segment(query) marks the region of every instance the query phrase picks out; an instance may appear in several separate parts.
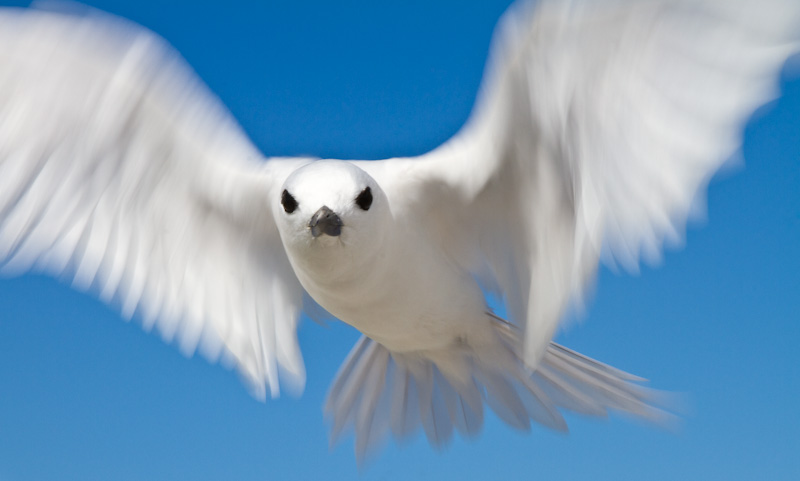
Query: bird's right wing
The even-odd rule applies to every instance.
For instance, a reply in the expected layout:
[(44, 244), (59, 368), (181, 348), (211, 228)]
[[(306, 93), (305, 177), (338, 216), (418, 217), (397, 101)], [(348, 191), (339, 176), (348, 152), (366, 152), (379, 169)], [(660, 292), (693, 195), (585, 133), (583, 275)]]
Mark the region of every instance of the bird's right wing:
[(60, 12), (32, 9), (1, 9), (0, 14), (0, 265), (4, 274), (41, 270), (97, 294), (105, 301), (119, 306), (126, 317), (139, 314), (146, 329), (155, 325), (167, 342), (176, 339), (183, 353), (192, 354), (198, 345), (209, 358), (231, 357), (258, 397), (277, 393), (279, 378), (303, 384), (304, 370), (295, 333), (303, 293), (285, 254), (272, 216), (281, 183), (302, 160), (273, 160), (266, 163), (223, 107), (163, 40), (139, 27), (98, 12)]

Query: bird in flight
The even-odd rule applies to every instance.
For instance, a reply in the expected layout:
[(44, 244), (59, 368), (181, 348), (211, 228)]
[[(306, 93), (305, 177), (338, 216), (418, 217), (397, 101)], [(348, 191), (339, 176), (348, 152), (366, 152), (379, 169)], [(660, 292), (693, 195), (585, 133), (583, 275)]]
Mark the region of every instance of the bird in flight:
[[(483, 84), (470, 119), (454, 137), (424, 156), (373, 161), (264, 157), (181, 58), (155, 34), (121, 19), (73, 5), (49, 4), (34, 9), (0, 9), (0, 268), (5, 275), (34, 271), (49, 273), (119, 308), (125, 318), (137, 317), (189, 355), (198, 350), (212, 361), (221, 357), (232, 361), (255, 397), (278, 396), (280, 384), (302, 386), (306, 376), (295, 332), (300, 314), (324, 311), (364, 333), (334, 379), (324, 410), (331, 419), (333, 439), (352, 427), (359, 460), (390, 434), (402, 438), (422, 428), (432, 444), (443, 445), (457, 432), (472, 436), (480, 430), (486, 406), (512, 427), (528, 429), (531, 421), (566, 431), (563, 409), (601, 417), (614, 410), (657, 421), (664, 418), (658, 395), (642, 386), (642, 379), (587, 357), (551, 341), (566, 310), (581, 303), (601, 261), (635, 270), (641, 259), (657, 259), (664, 243), (678, 240), (697, 197), (716, 170), (738, 150), (743, 123), (754, 110), (777, 95), (777, 75), (787, 58), (800, 48), (800, 4), (793, 0), (741, 1), (717, 0), (543, 0), (518, 2), (504, 16), (497, 30)], [(508, 314), (499, 317), (487, 303), (490, 293), (500, 297)]]

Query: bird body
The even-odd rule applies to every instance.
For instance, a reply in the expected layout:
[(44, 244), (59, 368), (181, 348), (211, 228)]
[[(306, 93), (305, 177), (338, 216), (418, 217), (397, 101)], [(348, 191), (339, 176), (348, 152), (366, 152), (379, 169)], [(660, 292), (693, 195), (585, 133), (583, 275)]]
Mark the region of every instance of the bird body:
[[(449, 259), (446, 252), (437, 248), (414, 223), (411, 215), (403, 209), (402, 201), (388, 197), (379, 183), (356, 165), (345, 161), (317, 161), (298, 170), (285, 182), (286, 190), (301, 199), (297, 213), (275, 212), (278, 219), (299, 216), (301, 222), (287, 225), (279, 221), (279, 227), (289, 259), (300, 282), (313, 299), (334, 316), (346, 322), (393, 351), (408, 352), (445, 349), (462, 339), (477, 335), (482, 325), (489, 323), (483, 294), (472, 278)], [(336, 237), (326, 236), (313, 237), (308, 234), (307, 219), (325, 204), (341, 215), (344, 221), (342, 234)], [(353, 200), (369, 184), (375, 198), (369, 211), (363, 211), (354, 205)], [(351, 171), (357, 180), (353, 182), (336, 178)], [(340, 185), (347, 185), (344, 190), (352, 195), (339, 195)], [(360, 222), (360, 216), (369, 216), (371, 222)], [(314, 179), (322, 180), (323, 186), (317, 185)], [(320, 195), (305, 195), (312, 191)]]

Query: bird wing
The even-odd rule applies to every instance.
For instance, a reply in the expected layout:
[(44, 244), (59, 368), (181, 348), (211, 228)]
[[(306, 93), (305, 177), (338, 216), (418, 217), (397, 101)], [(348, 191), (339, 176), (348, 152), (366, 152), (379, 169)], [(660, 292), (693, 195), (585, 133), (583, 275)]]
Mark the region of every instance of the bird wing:
[(138, 313), (146, 329), (156, 326), (166, 341), (175, 341), (188, 356), (199, 346), (208, 359), (232, 359), (256, 396), (277, 395), (279, 378), (301, 386), (306, 377), (295, 334), (303, 293), (285, 254), (273, 217), (278, 187), (301, 160), (274, 160), (266, 162), (219, 102), (160, 37), (119, 19), (93, 11), (67, 12), (7, 8), (0, 10), (0, 263), (4, 275), (39, 270), (71, 282), (74, 287), (96, 293), (103, 300), (120, 307), (126, 318)]
[(444, 256), (466, 269), (488, 288), (500, 290), (513, 321), (525, 327), (526, 362), (532, 367), (540, 360), (571, 298), (576, 300), (593, 276), (602, 253), (612, 262), (635, 269), (641, 257), (658, 258), (663, 242), (679, 239), (694, 202), (716, 170), (738, 150), (744, 123), (754, 110), (777, 95), (777, 76), (787, 57), (797, 49), (800, 26), (800, 3), (792, 0), (749, 1), (709, 0), (548, 0), (518, 3), (501, 19), (484, 82), (471, 118), (456, 137), (424, 156), (365, 165), (392, 199), (395, 215), (407, 215), (439, 245)]

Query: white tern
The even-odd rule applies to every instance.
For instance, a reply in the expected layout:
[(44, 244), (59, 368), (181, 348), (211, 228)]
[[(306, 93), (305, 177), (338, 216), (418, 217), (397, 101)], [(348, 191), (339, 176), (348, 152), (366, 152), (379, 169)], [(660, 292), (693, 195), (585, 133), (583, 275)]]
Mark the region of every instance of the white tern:
[[(456, 431), (469, 436), (481, 430), (485, 402), (505, 423), (526, 430), (532, 420), (558, 430), (567, 430), (560, 410), (603, 416), (611, 409), (658, 421), (665, 415), (638, 378), (551, 342), (569, 306), (579, 306), (601, 260), (635, 270), (640, 261), (657, 259), (664, 243), (677, 241), (710, 176), (739, 149), (742, 126), (754, 110), (777, 95), (777, 77), (786, 60), (799, 49), (800, 3), (796, 0), (540, 0), (515, 4), (498, 26), (483, 84), (470, 119), (458, 134), (438, 148), (419, 157), (369, 161), (262, 157), (224, 108), (169, 46), (153, 33), (118, 18), (72, 5), (0, 10), (0, 262), (3, 274), (44, 271), (119, 307), (124, 317), (136, 316), (190, 356), (197, 348), (210, 359), (231, 359), (257, 398), (278, 395), (280, 382), (302, 386), (306, 376), (295, 333), (301, 312), (322, 309), (363, 333), (332, 385), (325, 408), (332, 421), (332, 438), (353, 427), (359, 459), (390, 433), (402, 438), (422, 426), (431, 444), (445, 444)], [(487, 292), (500, 296), (508, 314), (501, 318), (487, 304)]]

